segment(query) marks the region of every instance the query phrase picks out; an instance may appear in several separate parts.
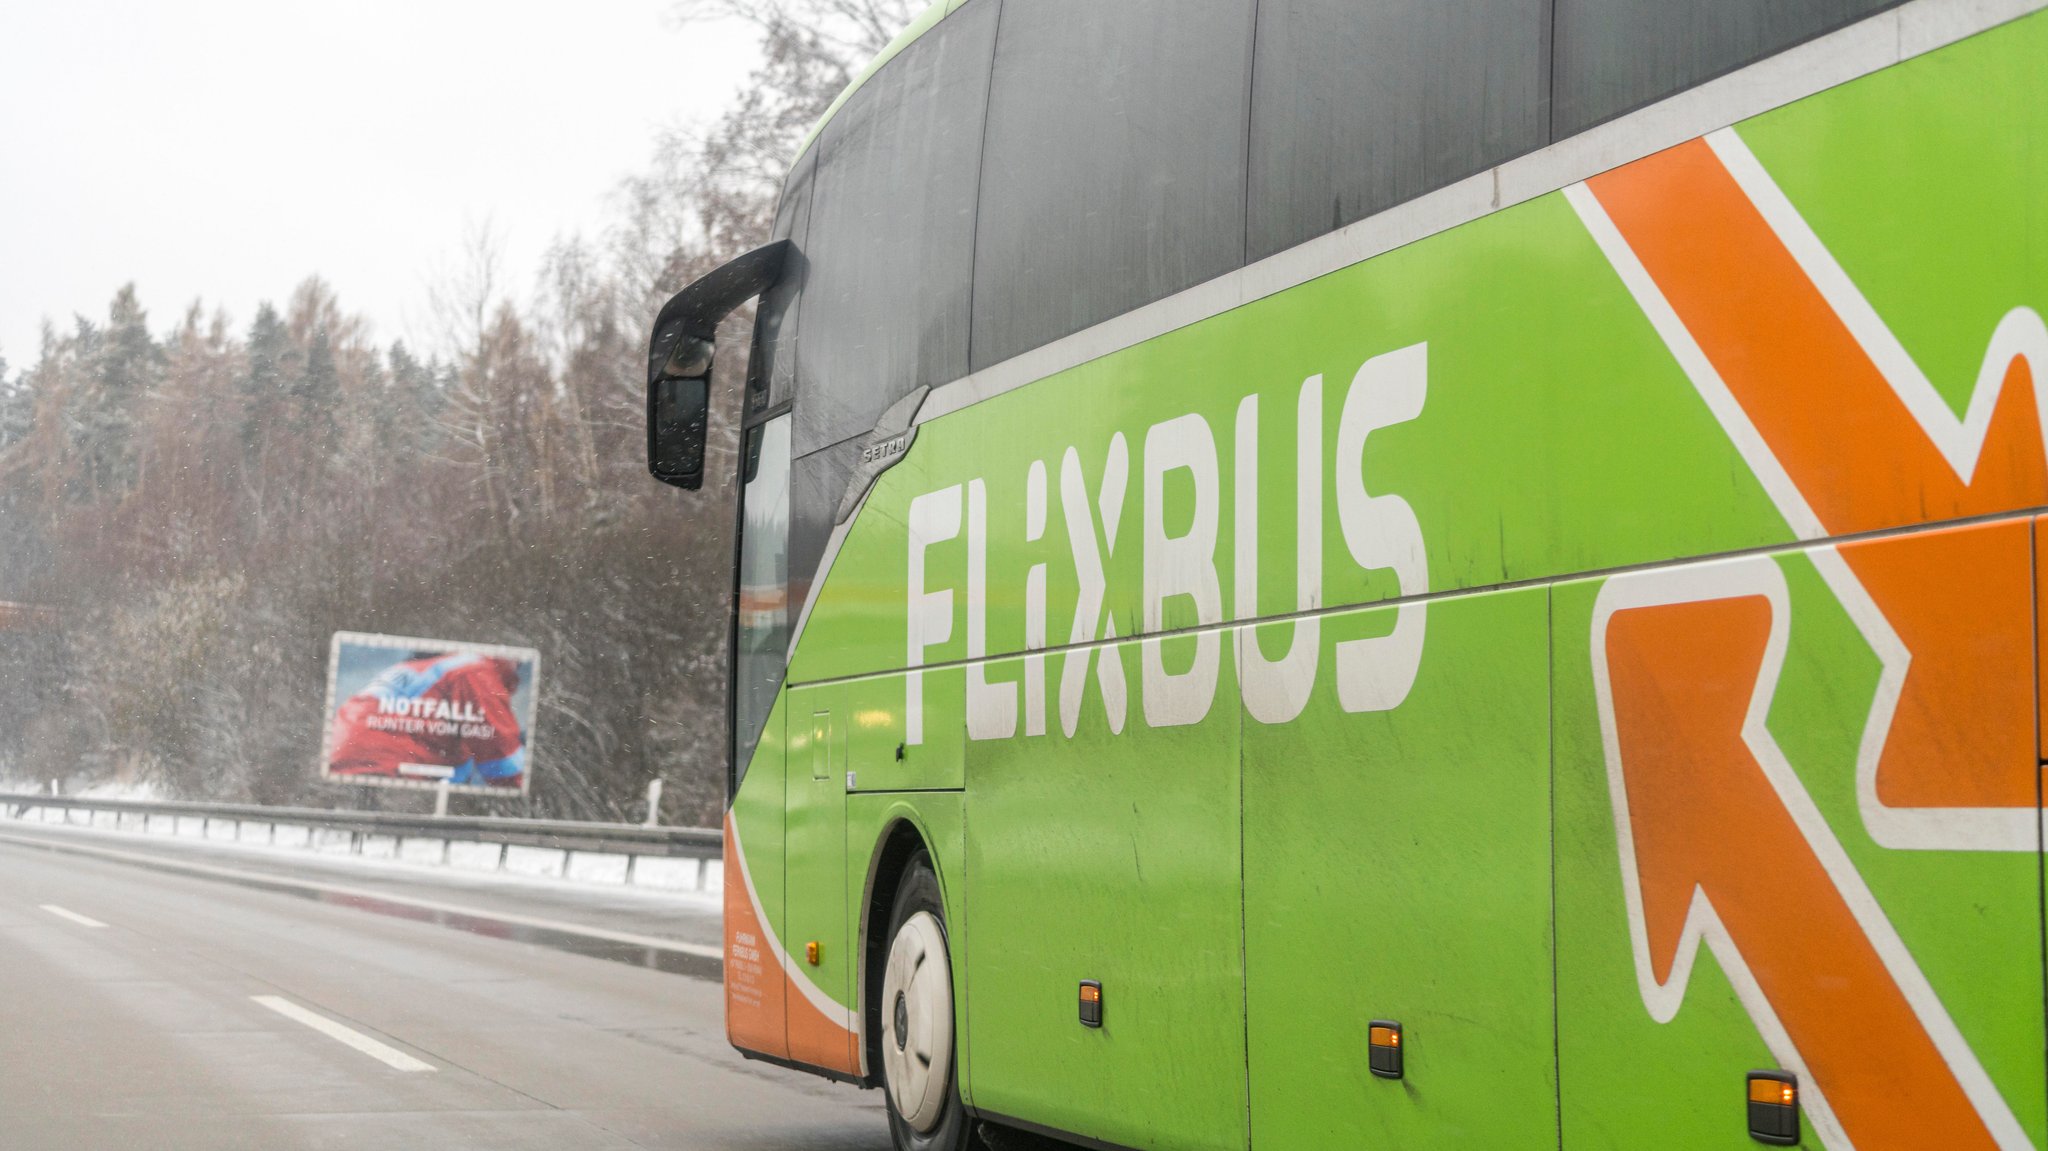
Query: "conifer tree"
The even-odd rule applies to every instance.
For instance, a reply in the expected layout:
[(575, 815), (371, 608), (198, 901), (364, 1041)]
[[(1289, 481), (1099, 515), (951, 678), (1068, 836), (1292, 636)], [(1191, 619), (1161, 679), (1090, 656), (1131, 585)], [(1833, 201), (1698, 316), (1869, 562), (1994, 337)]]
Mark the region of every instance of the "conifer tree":
[(9, 378), (8, 365), (4, 355), (0, 355), (0, 453), (22, 439), (27, 433), (30, 417), (27, 390), (21, 380)]
[(72, 391), (65, 421), (74, 476), (86, 491), (121, 491), (135, 482), (133, 434), (142, 405), (161, 377), (165, 354), (147, 330), (146, 316), (132, 283), (121, 287), (110, 305), (107, 327), (97, 329), (79, 319), (80, 380)]
[(337, 412), (341, 403), (339, 374), (328, 328), (323, 326), (315, 329), (306, 349), (301, 369), (288, 388), (293, 404), (293, 415), (300, 442), (298, 450), (307, 466), (321, 466), (330, 462), (337, 432)]
[(395, 459), (413, 462), (434, 450), (436, 422), (444, 400), (436, 366), (418, 360), (403, 341), (394, 341), (387, 352), (387, 378), (378, 401), (374, 404), (375, 450)]
[(247, 368), (241, 382), (243, 404), (242, 441), (244, 461), (252, 467), (260, 467), (267, 438), (280, 427), (287, 379), (296, 371), (297, 355), (284, 324), (273, 305), (266, 302), (259, 305), (247, 339)]

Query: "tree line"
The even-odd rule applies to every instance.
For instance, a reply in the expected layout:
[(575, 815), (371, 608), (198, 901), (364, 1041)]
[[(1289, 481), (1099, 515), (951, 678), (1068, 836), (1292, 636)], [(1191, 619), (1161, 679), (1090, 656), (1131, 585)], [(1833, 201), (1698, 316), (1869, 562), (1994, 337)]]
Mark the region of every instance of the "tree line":
[(130, 284), (115, 291), (104, 314), (46, 326), (33, 361), (12, 369), (0, 358), (0, 598), (58, 607), (58, 628), (0, 635), (0, 778), (144, 784), (171, 796), (266, 803), (416, 803), (424, 797), (337, 791), (317, 783), (329, 636), (348, 629), (535, 647), (542, 655), (531, 812), (576, 819), (637, 819), (647, 781), (665, 779), (664, 819), (715, 824), (723, 795), (737, 395), (749, 335), (743, 322), (724, 330), (712, 460), (705, 491), (688, 499), (648, 478), (643, 458), (645, 326), (674, 290), (766, 237), (783, 166), (803, 133), (853, 73), (911, 14), (901, 0), (694, 0), (677, 8), (681, 19), (744, 18), (761, 32), (762, 62), (749, 85), (707, 133), (664, 133), (647, 168), (623, 180), (612, 220), (599, 236), (557, 240), (523, 300), (510, 297), (488, 234), (465, 238), (463, 264), (431, 293), (438, 338), (430, 349), (380, 341), (317, 274), (243, 322), (195, 302), (161, 321)]

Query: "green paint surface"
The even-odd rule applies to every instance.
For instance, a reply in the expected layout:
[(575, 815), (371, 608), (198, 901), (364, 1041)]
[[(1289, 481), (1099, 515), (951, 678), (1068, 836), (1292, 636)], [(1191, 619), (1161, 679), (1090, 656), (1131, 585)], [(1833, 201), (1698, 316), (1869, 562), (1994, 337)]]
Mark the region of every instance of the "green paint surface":
[[(1553, 1149), (1557, 1143), (1551, 991), (1547, 595), (1536, 589), (1448, 601), (1429, 616), (1431, 658), (1401, 708), (1374, 714), (1346, 714), (1331, 691), (1318, 692), (1296, 722), (1268, 726), (1245, 716), (1245, 897), (1253, 1144), (1260, 1146)], [(1374, 1019), (1394, 1020), (1405, 1027), (1407, 1079), (1395, 1083), (1371, 1077), (1364, 1060), (1367, 1026)], [(1281, 634), (1265, 646), (1283, 649), (1291, 637)]]
[[(1058, 487), (1064, 452), (1074, 450), (1092, 500), (1119, 432), (1131, 466), (1116, 549), (1106, 559), (1109, 613), (1120, 636), (1141, 628), (1140, 465), (1145, 431), (1160, 419), (1199, 414), (1215, 439), (1225, 505), (1234, 484), (1233, 435), (1239, 402), (1253, 394), (1259, 401), (1262, 556), (1274, 573), (1261, 583), (1261, 609), (1291, 610), (1295, 407), (1304, 380), (1322, 378), (1324, 466), (1333, 461), (1344, 398), (1367, 359), (1423, 342), (1429, 349), (1428, 399), (1419, 418), (1371, 434), (1363, 460), (1366, 491), (1403, 495), (1425, 528), (1431, 590), (1459, 590), (1786, 541), (1790, 537), (1734, 450), (1561, 196), (1545, 197), (979, 404), (925, 426), (914, 453), (882, 478), (825, 582), (791, 672), (800, 681), (868, 673), (902, 665), (907, 557), (903, 509), (913, 497), (973, 478), (986, 483), (991, 571), (987, 655), (1024, 649), (1023, 570), (1046, 563), (1051, 641), (1065, 641), (1078, 592)], [(1326, 492), (1323, 605), (1365, 603), (1399, 594), (1390, 572), (1353, 564)], [(967, 543), (963, 536), (929, 548), (927, 585), (959, 589), (966, 583)], [(1035, 461), (1048, 470), (1049, 525), (1040, 541), (1025, 541), (1028, 476)], [(1227, 508), (1217, 551), (1223, 603), (1235, 595)], [(966, 629), (960, 625), (926, 662), (965, 659)], [(1194, 624), (1185, 602), (1167, 604), (1165, 628)]]
[[(1237, 715), (1220, 707), (1199, 725), (1147, 730), (1133, 713), (1120, 736), (1111, 734), (1104, 711), (1090, 707), (1075, 734), (969, 744), (965, 885), (969, 920), (967, 1021), (976, 1106), (1138, 1148), (1242, 1147), (1245, 1139), (1245, 1038)], [(1104, 1026), (1091, 1030), (1078, 1022), (1078, 986), (1088, 978), (1103, 983)], [(1140, 661), (1134, 645), (1100, 649), (1135, 679)]]
[[(788, 836), (785, 849), (788, 883), (781, 935), (798, 973), (839, 1004), (854, 1003), (855, 952), (849, 944), (850, 905), (846, 895), (847, 820), (844, 779), (850, 719), (842, 686), (829, 686), (796, 689), (787, 695), (789, 702), (785, 795)], [(820, 942), (820, 963), (811, 966), (805, 959), (805, 944)], [(807, 1061), (823, 1061), (824, 1055), (812, 1056), (793, 1050), (792, 1057)]]
[(2048, 81), (2039, 63), (2048, 53), (2048, 22), (2032, 17), (1744, 123), (1739, 132), (1958, 416), (1967, 406), (1991, 330), (2016, 303), (2042, 308), (2048, 265), (2041, 188), (2048, 186)]

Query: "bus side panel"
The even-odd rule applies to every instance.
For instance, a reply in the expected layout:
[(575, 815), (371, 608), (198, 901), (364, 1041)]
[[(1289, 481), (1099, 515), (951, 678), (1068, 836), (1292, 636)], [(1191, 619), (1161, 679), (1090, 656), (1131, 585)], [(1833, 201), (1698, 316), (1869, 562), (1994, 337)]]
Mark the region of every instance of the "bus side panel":
[[(912, 825), (927, 848), (942, 891), (954, 991), (956, 1055), (965, 1052), (966, 933), (969, 927), (964, 885), (964, 796), (960, 792), (862, 793), (847, 796), (847, 899), (849, 921), (856, 929), (850, 945), (862, 948), (855, 961), (856, 1013), (865, 1020), (867, 981), (880, 975), (864, 966), (868, 941), (885, 947), (879, 954), (885, 962), (889, 907), (883, 906), (868, 920), (866, 902), (873, 884), (880, 879), (873, 871), (884, 838), (898, 822)], [(972, 1103), (970, 1075), (964, 1059), (955, 1061), (962, 1098)], [(865, 1071), (877, 1074), (880, 1069), (869, 1065)]]
[[(788, 694), (786, 800), (786, 896), (783, 938), (790, 955), (791, 980), (788, 1027), (790, 1059), (815, 1066), (856, 1075), (859, 1061), (851, 1012), (853, 973), (857, 966), (846, 900), (846, 774), (848, 713), (843, 685), (789, 690)], [(816, 944), (815, 963), (808, 952)]]
[[(2048, 502), (2048, 468), (2043, 464), (2040, 390), (2048, 348), (2039, 324), (2048, 311), (2048, 200), (2040, 192), (2048, 183), (2048, 13), (2036, 13), (1739, 124), (1733, 132), (1782, 198), (1774, 214), (1788, 238), (1810, 228), (1801, 260), (1840, 269), (1829, 309), (1793, 311), (1808, 273), (1774, 274), (1724, 230), (1714, 236), (1716, 258), (1735, 268), (1720, 316), (1680, 305), (1687, 327), (1708, 332), (1745, 303), (1767, 302), (1786, 323), (1791, 339), (1759, 322), (1738, 326), (1741, 341), (1710, 337), (1702, 344), (1775, 457), (1829, 535), (2026, 509)], [(1684, 227), (1701, 227), (1699, 200), (1687, 197), (1667, 206)], [(1674, 307), (1688, 294), (1684, 279), (1670, 279)], [(1837, 334), (1850, 322), (1860, 329), (1852, 343)]]
[[(2031, 538), (2023, 520), (1559, 585), (1553, 594), (1559, 1053), (1564, 1145), (1574, 1148), (1744, 1148), (1744, 1073), (1782, 1068), (1800, 1075), (1806, 1144), (1883, 1148), (2040, 1146), (2043, 1131), (2042, 978), (2034, 806), (1980, 807), (1986, 775), (2032, 784)], [(1916, 631), (1909, 599), (1948, 603), (1945, 635)], [(1946, 663), (1982, 688), (1945, 702), (1930, 694)], [(1943, 828), (1973, 827), (1968, 843), (1917, 844)], [(1958, 803), (1929, 803), (1928, 780), (1947, 780)]]
[(784, 902), (784, 841), (785, 837), (784, 734), (788, 695), (784, 692), (773, 705), (752, 758), (727, 814), (724, 896), (725, 967), (724, 974), (728, 1040), (739, 1048), (779, 1058), (788, 1058), (786, 1031), (786, 974), (778, 953)]
[[(1736, 1149), (1756, 1145), (1745, 1134), (1743, 1073), (1777, 1064), (1720, 966), (1708, 959), (1692, 967), (1683, 986), (1683, 1008), (1671, 1016), (1645, 1002), (1636, 964), (1625, 875), (1605, 752), (1591, 636), (1594, 604), (1604, 584), (1596, 579), (1553, 587), (1553, 703), (1557, 982), (1562, 1142), (1574, 1151), (1643, 1147)], [(1668, 982), (1669, 961), (1656, 970)], [(1867, 691), (1874, 679), (1853, 685)]]
[(837, 688), (847, 717), (847, 770), (855, 773), (858, 791), (902, 791), (957, 790), (964, 786), (966, 674), (959, 669), (918, 674), (922, 710), (920, 743), (909, 744), (906, 721), (908, 677), (901, 673), (846, 682)]
[[(1125, 643), (1052, 658), (1046, 670), (1055, 686), (1067, 658), (1085, 660), (1085, 688), (1073, 738), (1061, 736), (1057, 690), (1049, 690), (1051, 734), (968, 743), (967, 871), (972, 921), (968, 939), (967, 1039), (976, 1108), (1136, 1148), (1243, 1148), (1246, 1140), (1238, 716), (1231, 662), (1218, 651), (1215, 699), (1198, 723), (1148, 727), (1140, 710), (1141, 644)], [(1160, 657), (1166, 672), (1183, 673), (1196, 661), (1196, 644), (1228, 641), (1213, 633), (1164, 640)], [(1085, 979), (1101, 983), (1103, 1022), (1099, 1029), (1080, 1022), (1079, 989)], [(1017, 660), (991, 667), (990, 679), (1019, 680)], [(1108, 677), (1100, 671), (1104, 658), (1117, 661)]]
[[(1304, 712), (1292, 722), (1263, 723), (1249, 710), (1244, 721), (1246, 961), (1253, 1138), (1255, 1146), (1549, 1149), (1557, 1147), (1551, 968), (1547, 592), (1533, 589), (1428, 604), (1425, 654), (1412, 690), (1393, 710), (1346, 713), (1332, 675), (1319, 676)], [(1321, 619), (1321, 663), (1328, 669), (1337, 643), (1388, 633), (1399, 609), (1370, 609)], [(1368, 1024), (1389, 1019), (1404, 1026), (1405, 1081), (1378, 1080), (1368, 1070)], [(1283, 658), (1301, 625), (1277, 624), (1255, 629), (1267, 659)]]

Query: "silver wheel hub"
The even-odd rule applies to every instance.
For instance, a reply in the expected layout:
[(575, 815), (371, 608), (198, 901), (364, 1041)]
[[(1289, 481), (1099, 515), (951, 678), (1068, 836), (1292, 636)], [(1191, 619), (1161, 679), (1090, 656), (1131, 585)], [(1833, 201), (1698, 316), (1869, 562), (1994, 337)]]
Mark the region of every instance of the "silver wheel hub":
[(935, 916), (921, 911), (902, 924), (892, 943), (884, 974), (883, 1003), (891, 1005), (891, 1041), (883, 1044), (884, 1074), (890, 1098), (899, 1116), (920, 1135), (934, 1129), (943, 1113), (953, 1051), (953, 1010), (949, 964), (943, 932)]

